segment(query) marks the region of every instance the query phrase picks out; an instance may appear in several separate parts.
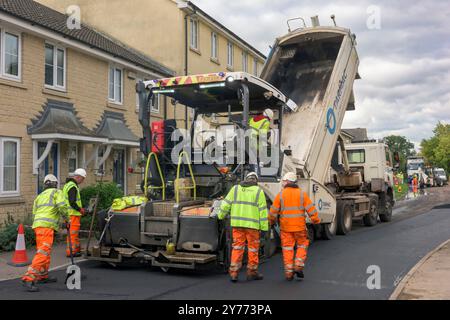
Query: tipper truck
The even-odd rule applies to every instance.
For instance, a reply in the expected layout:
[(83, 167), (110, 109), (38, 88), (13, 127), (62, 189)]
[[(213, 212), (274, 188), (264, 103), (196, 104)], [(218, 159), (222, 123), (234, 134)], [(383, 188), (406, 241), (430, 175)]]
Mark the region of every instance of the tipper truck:
[[(351, 170), (348, 164), (347, 153), (343, 151), (344, 167), (334, 171), (331, 162), (337, 144), (345, 151), (340, 131), (345, 111), (354, 109), (353, 82), (358, 76), (358, 61), (355, 36), (346, 28), (314, 26), (295, 30), (276, 40), (260, 77), (243, 72), (224, 72), (159, 79), (141, 82), (136, 87), (141, 101), (139, 117), (143, 132), (141, 151), (148, 157), (142, 189), (148, 201), (143, 204), (120, 210), (110, 210), (100, 215), (99, 224), (103, 231), (99, 243), (86, 251), (86, 258), (118, 264), (129, 258), (138, 258), (162, 269), (175, 268), (198, 269), (211, 266), (228, 267), (231, 242), (229, 221), (218, 221), (217, 214), (221, 201), (233, 185), (240, 182), (247, 172), (255, 170), (248, 162), (248, 153), (241, 157), (238, 152), (230, 152), (229, 147), (239, 144), (239, 130), (248, 130), (250, 117), (270, 108), (274, 113), (270, 143), (272, 150), (271, 161), (256, 162), (260, 176), (259, 183), (266, 195), (269, 204), (281, 190), (280, 179), (287, 171), (297, 172), (300, 187), (309, 194), (319, 213), (321, 225), (309, 228), (310, 237), (332, 238), (336, 232), (344, 234), (350, 231), (352, 218), (367, 216), (369, 226), (377, 223), (378, 215), (388, 217), (394, 200), (385, 193), (383, 181), (372, 181), (369, 189), (363, 187), (361, 172)], [(167, 96), (175, 105), (179, 103), (193, 110), (191, 130), (180, 135), (175, 118), (151, 122), (150, 105), (157, 94)], [(266, 259), (273, 254), (279, 240), (274, 228), (261, 237), (260, 256)], [(204, 154), (214, 155), (214, 160), (204, 160)]]

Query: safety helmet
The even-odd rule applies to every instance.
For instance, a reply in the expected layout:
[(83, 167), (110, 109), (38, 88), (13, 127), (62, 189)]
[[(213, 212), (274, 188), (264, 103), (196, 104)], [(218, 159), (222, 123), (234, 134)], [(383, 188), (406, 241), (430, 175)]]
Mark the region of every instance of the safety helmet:
[(49, 174), (44, 177), (44, 184), (49, 183), (57, 183), (58, 181), (58, 179), (53, 174)]
[(274, 118), (274, 114), (272, 110), (270, 109), (265, 109), (263, 115), (269, 118), (269, 119), (273, 119)]
[(79, 168), (74, 171), (74, 176), (80, 176), (84, 178), (86, 178), (87, 174), (85, 169), (81, 168)]
[(245, 178), (245, 180), (252, 178), (258, 179), (258, 176), (256, 172), (251, 172), (247, 174)]
[(285, 181), (296, 182), (297, 180), (297, 175), (293, 172), (287, 172), (283, 177), (282, 181), (283, 180)]

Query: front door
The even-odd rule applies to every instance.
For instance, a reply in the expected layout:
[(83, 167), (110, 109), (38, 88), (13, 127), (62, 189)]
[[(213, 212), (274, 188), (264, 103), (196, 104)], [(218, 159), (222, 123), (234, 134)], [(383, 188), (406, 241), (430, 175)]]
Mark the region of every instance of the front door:
[(115, 149), (113, 152), (113, 157), (114, 161), (113, 166), (113, 180), (124, 193), (126, 192), (125, 187), (125, 150), (123, 149)]
[[(44, 189), (44, 185), (43, 181), (45, 176), (48, 174), (52, 174), (56, 176), (61, 183), (60, 177), (58, 177), (58, 155), (59, 149), (57, 143), (54, 143), (51, 150), (48, 155), (46, 159), (40, 164), (38, 171), (38, 183), (37, 190), (39, 195)], [(40, 158), (44, 151), (46, 147), (47, 143), (45, 142), (38, 142), (38, 158)]]

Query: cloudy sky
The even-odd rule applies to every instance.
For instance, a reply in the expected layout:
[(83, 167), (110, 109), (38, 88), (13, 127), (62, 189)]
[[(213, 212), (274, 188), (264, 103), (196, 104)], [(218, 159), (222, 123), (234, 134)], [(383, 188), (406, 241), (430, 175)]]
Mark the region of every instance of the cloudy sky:
[(267, 55), (271, 45), (276, 37), (287, 33), (286, 19), (301, 16), (310, 24), (309, 17), (318, 14), (321, 25), (332, 25), (330, 15), (335, 13), (337, 25), (350, 28), (356, 35), (360, 60), (359, 71), (362, 79), (355, 82), (356, 110), (347, 113), (344, 122), (344, 127), (367, 127), (371, 138), (381, 138), (389, 134), (404, 135), (418, 145), (422, 139), (430, 137), (434, 127), (439, 120), (450, 124), (450, 0), (419, 1), (414, 2), (406, 0), (364, 1), (317, 0), (313, 1), (296, 0), (193, 0), (194, 3)]

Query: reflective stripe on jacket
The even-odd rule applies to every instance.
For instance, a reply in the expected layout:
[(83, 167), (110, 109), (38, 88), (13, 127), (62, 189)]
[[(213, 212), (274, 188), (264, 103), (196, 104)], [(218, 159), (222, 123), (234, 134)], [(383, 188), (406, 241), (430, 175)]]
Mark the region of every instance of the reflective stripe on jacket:
[(307, 193), (306, 193), (296, 186), (287, 186), (277, 195), (270, 209), (269, 218), (272, 223), (276, 221), (279, 215), (280, 225), (280, 230), (288, 232), (296, 232), (306, 230), (306, 215), (307, 213), (313, 223), (320, 223), (317, 211)]
[(235, 185), (229, 192), (226, 197), (222, 202), (218, 216), (220, 220), (224, 219), (230, 213), (232, 227), (239, 227), (248, 228), (265, 231), (268, 231), (268, 219), (266, 199), (263, 190), (258, 186), (248, 186), (244, 187), (240, 185)]
[(62, 191), (55, 188), (50, 188), (45, 190), (40, 194), (36, 198), (33, 205), (33, 211), (34, 219), (32, 227), (34, 229), (40, 227), (49, 228), (53, 229), (57, 232), (59, 225), (59, 220), (62, 215), (67, 217), (68, 208)]
[(70, 206), (69, 200), (68, 191), (73, 188), (76, 188), (77, 192), (76, 203), (80, 208), (82, 208), (82, 204), (81, 200), (80, 191), (78, 186), (75, 182), (70, 180), (64, 185), (63, 190), (64, 196), (68, 207), (69, 212), (69, 216), (81, 216), (81, 213)]
[(113, 210), (122, 210), (126, 208), (135, 206), (140, 205), (146, 202), (146, 198), (145, 197), (137, 196), (125, 196), (127, 197), (118, 198), (114, 199), (111, 208)]

